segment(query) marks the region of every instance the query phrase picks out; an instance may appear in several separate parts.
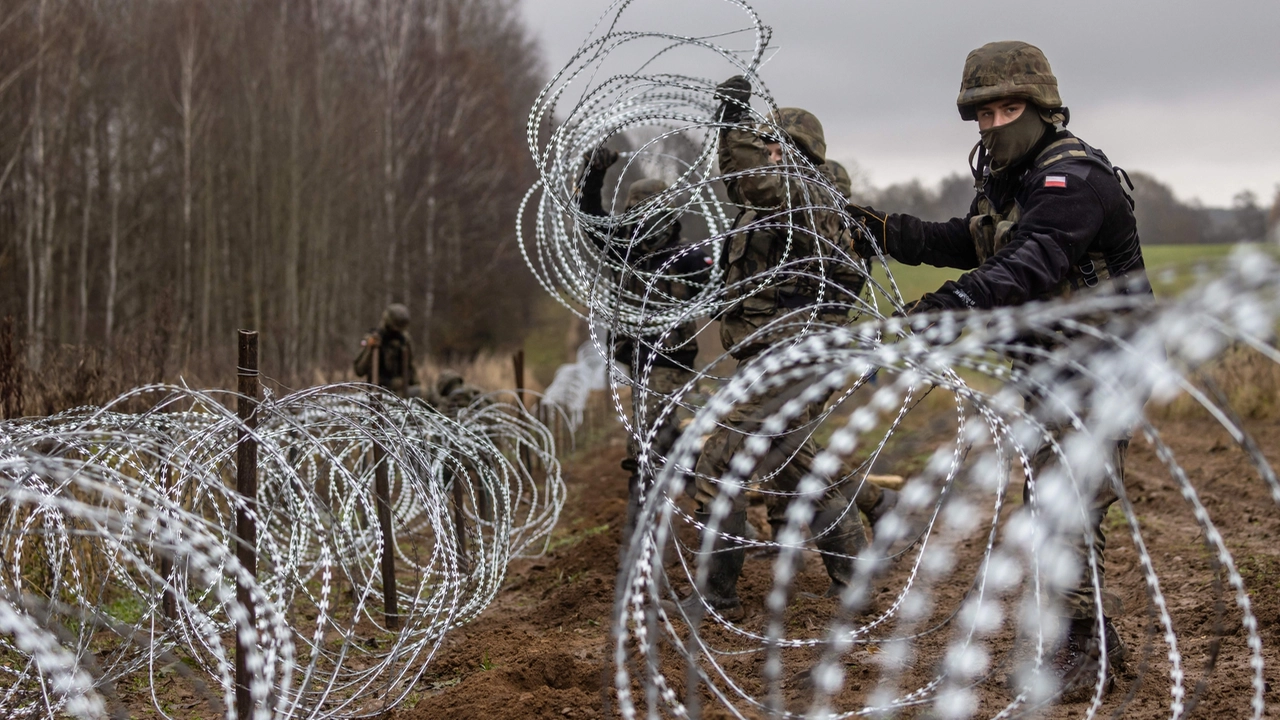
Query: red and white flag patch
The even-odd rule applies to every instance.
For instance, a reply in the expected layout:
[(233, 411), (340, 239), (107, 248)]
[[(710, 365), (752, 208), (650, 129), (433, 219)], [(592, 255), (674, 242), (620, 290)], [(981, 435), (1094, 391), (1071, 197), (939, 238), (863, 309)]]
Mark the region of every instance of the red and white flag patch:
[(1044, 183), (1044, 187), (1066, 188), (1067, 184), (1067, 179), (1065, 175), (1049, 175), (1045, 177)]

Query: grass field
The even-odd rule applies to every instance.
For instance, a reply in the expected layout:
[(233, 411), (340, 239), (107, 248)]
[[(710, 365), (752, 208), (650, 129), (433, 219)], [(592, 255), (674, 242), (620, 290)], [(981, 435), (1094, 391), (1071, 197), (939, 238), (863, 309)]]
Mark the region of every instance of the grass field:
[[(1234, 245), (1216, 244), (1212, 245), (1156, 245), (1144, 246), (1143, 251), (1148, 272), (1157, 296), (1176, 295), (1194, 284), (1198, 275), (1206, 270), (1210, 270), (1234, 249)], [(944, 282), (958, 277), (962, 271), (925, 266), (909, 267), (892, 261), (889, 265), (904, 299), (913, 300), (925, 293), (935, 290)], [(874, 275), (881, 283), (885, 281), (883, 268), (877, 268)]]

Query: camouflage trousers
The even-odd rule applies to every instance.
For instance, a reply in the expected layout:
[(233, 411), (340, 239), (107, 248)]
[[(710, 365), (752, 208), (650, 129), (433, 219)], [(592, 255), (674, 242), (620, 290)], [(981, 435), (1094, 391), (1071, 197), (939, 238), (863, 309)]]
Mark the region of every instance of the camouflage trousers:
[(660, 465), (670, 451), (680, 433), (679, 418), (673, 408), (655, 428), (654, 426), (664, 409), (678, 401), (681, 389), (694, 378), (694, 373), (687, 369), (658, 366), (654, 366), (651, 370), (645, 387), (632, 387), (632, 420), (634, 424), (628, 440), (628, 458), (633, 462), (638, 459), (640, 452), (639, 436), (648, 436), (652, 438), (651, 452), (656, 464)]
[[(1089, 536), (1097, 556), (1098, 587), (1105, 589), (1105, 572), (1104, 553), (1106, 546), (1104, 523), (1108, 510), (1119, 499), (1113, 487), (1113, 481), (1123, 488), (1125, 480), (1124, 465), (1130, 441), (1129, 436), (1105, 440), (1102, 444), (1103, 452), (1109, 452), (1111, 456), (1108, 461), (1115, 474), (1107, 473), (1105, 477), (1088, 479), (1096, 482), (1096, 488), (1085, 501), (1084, 511), (1086, 517), (1083, 532), (1075, 529), (1062, 533), (1059, 540), (1060, 547), (1074, 562), (1079, 578), (1075, 587), (1066, 590), (1055, 600), (1061, 604), (1061, 615), (1074, 619), (1086, 619), (1095, 617), (1096, 607), (1094, 587), (1089, 567)], [(1044, 477), (1045, 471), (1054, 467), (1059, 460), (1050, 443), (1044, 442), (1031, 458), (1031, 466), (1035, 477)], [(1065, 435), (1065, 427), (1051, 422), (1045, 424), (1056, 442), (1061, 442)], [(1033, 501), (1031, 483), (1024, 483), (1024, 504), (1029, 506)], [(1035, 399), (1028, 399), (1028, 407), (1033, 415), (1038, 414)], [(1110, 604), (1104, 595), (1104, 613), (1111, 615)]]
[[(710, 506), (721, 491), (720, 481), (726, 474), (732, 459), (747, 438), (760, 432), (763, 422), (785, 402), (802, 391), (804, 387), (777, 387), (756, 395), (749, 400), (738, 404), (720, 423), (706, 441), (697, 463), (695, 500), (698, 512), (710, 512)], [(810, 436), (814, 428), (808, 426), (814, 416), (815, 403), (790, 420), (785, 430), (773, 438), (766, 453), (760, 458), (754, 470), (755, 476), (764, 479), (763, 488), (772, 491), (768, 503), (771, 517), (784, 518), (786, 510), (801, 481), (811, 468), (817, 449)], [(833, 483), (814, 504), (815, 512), (847, 508), (848, 501)], [(734, 497), (734, 510), (745, 510), (747, 501), (745, 488)], [(747, 361), (739, 360), (739, 369)], [(743, 478), (744, 484), (751, 478)]]
[(646, 385), (632, 387), (632, 428), (628, 438), (628, 454), (622, 465), (629, 472), (628, 503), (623, 537), (629, 537), (635, 526), (641, 503), (642, 480), (638, 461), (641, 451), (640, 437), (651, 437), (650, 456), (653, 460), (649, 471), (654, 475), (663, 466), (680, 432), (678, 414), (672, 409), (658, 422), (664, 410), (678, 401), (680, 391), (695, 375), (688, 369), (654, 366), (651, 370)]

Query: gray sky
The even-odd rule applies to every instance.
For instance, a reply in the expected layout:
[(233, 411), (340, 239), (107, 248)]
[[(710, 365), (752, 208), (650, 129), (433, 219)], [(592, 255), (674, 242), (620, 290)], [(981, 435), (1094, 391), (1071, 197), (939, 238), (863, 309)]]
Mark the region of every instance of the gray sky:
[[(1021, 39), (1041, 47), (1052, 63), (1065, 103), (1073, 109), (1070, 128), (1126, 169), (1144, 171), (1169, 184), (1180, 198), (1222, 206), (1243, 188), (1256, 192), (1263, 206), (1270, 206), (1280, 181), (1280, 0), (1078, 0), (1072, 2), (917, 0), (751, 0), (751, 5), (774, 33), (761, 75), (780, 104), (811, 109), (824, 122), (831, 158), (858, 163), (877, 186), (918, 177), (930, 183), (954, 172), (966, 173), (968, 151), (977, 138), (976, 124), (961, 121), (954, 104), (967, 51), (992, 40)], [(633, 0), (617, 29), (695, 35), (748, 27), (748, 15), (724, 0)], [(609, 7), (607, 0), (521, 0), (524, 15), (541, 42), (549, 72), (564, 67)], [(719, 79), (733, 74), (731, 65), (708, 54), (687, 56), (681, 69), (688, 74)], [(737, 34), (718, 43), (751, 51), (751, 35)]]

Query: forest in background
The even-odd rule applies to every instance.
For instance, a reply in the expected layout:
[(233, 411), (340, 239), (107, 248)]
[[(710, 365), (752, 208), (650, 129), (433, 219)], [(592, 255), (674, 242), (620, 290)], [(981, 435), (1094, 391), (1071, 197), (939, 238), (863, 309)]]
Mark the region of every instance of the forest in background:
[[(516, 207), (536, 176), (527, 148), (526, 114), (546, 78), (546, 66), (513, 0), (9, 0), (0, 7), (0, 391), (0, 413), (41, 412), (104, 399), (146, 381), (226, 382), (237, 327), (262, 330), (263, 367), (294, 386), (343, 375), (361, 335), (373, 327), (388, 301), (407, 303), (420, 356), (445, 365), (518, 348), (547, 321), (543, 294), (523, 264), (515, 238)], [(1206, 208), (1181, 202), (1157, 179), (1133, 171), (1140, 230), (1145, 243), (1194, 244), (1260, 239), (1268, 222), (1254, 195), (1241, 192), (1233, 208)], [(972, 197), (971, 180), (955, 175), (930, 188), (917, 181), (879, 188), (858, 182), (856, 198), (882, 209), (942, 220), (965, 212)], [(698, 143), (672, 136), (665, 151), (690, 160), (698, 155)], [(55, 400), (26, 406), (9, 396), (25, 387), (29, 399), (59, 393)], [(706, 229), (690, 216), (686, 234), (704, 238)], [(635, 146), (637, 138), (614, 138), (618, 150)]]
[(525, 139), (527, 110), (544, 82), (541, 59), (511, 0), (8, 0), (0, 11), (0, 288), (0, 332), (21, 343), (27, 368), (36, 373), (63, 347), (95, 348), (102, 354), (141, 353), (164, 374), (212, 358), (229, 359), (236, 327), (262, 330), (264, 362), (286, 378), (348, 363), (355, 343), (392, 300), (411, 306), (413, 335), (437, 356), (473, 354), (483, 348), (519, 346), (538, 289), (521, 260), (513, 230), (518, 202), (535, 178)]

